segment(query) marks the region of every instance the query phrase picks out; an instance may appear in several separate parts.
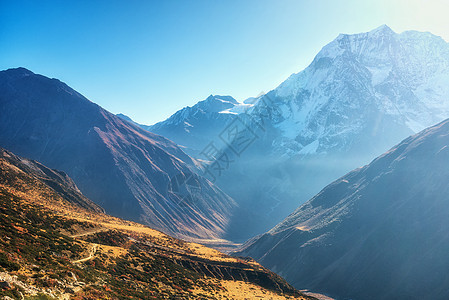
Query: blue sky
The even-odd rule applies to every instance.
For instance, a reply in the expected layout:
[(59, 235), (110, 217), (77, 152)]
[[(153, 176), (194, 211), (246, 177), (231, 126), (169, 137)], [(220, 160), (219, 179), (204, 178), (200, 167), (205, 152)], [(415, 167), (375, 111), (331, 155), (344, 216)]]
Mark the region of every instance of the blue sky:
[(162, 120), (186, 105), (192, 105), (212, 94), (232, 95), (239, 101), (274, 88), (291, 74), (299, 71), (308, 65), (318, 51), (340, 33), (354, 33), (368, 31), (385, 23), (398, 32), (411, 29), (433, 32), (449, 41), (449, 1), (400, 0), (392, 1), (297, 1), (289, 0), (267, 1), (263, 0), (215, 1), (91, 1), (87, 0), (45, 1), (0, 0), (0, 69), (22, 66), (41, 74), (62, 80), (94, 102), (114, 113), (125, 113), (140, 123), (149, 124)]

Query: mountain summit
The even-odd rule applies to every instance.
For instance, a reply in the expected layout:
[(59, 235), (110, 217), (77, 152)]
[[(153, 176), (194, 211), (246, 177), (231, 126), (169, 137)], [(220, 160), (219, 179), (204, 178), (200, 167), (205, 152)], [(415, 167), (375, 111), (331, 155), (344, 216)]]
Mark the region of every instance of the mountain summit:
[(384, 25), (370, 32), (352, 35), (341, 35), (321, 50), (307, 69), (291, 76), (277, 88), (269, 94), (275, 104), (283, 113), (279, 120), (273, 120), (273, 124), (280, 129), (281, 134), (276, 141), (277, 151), (296, 153), (310, 153), (309, 145), (316, 143), (315, 152), (320, 153), (367, 150), (372, 154), (391, 145), (399, 137), (404, 138), (404, 134), (417, 132), (449, 116), (449, 87), (442, 83), (449, 77), (449, 45), (441, 38), (430, 34), (412, 31), (396, 34), (388, 27)]
[(190, 108), (190, 105), (180, 110), (164, 121), (145, 128), (150, 131), (166, 137), (184, 147), (187, 153), (198, 157), (200, 152), (224, 129), (224, 126), (234, 119), (236, 115), (246, 110), (251, 104), (240, 103), (230, 96), (211, 95)]

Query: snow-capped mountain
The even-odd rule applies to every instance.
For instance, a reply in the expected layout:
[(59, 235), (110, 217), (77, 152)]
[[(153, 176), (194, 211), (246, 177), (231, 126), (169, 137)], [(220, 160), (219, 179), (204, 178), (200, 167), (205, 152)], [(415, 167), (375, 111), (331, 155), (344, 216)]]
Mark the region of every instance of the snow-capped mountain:
[[(198, 150), (190, 153), (202, 159), (200, 149), (219, 136), (232, 120), (241, 119), (247, 124), (248, 135), (257, 137), (249, 148), (232, 159), (232, 163), (219, 177), (216, 183), (242, 206), (253, 212), (245, 226), (253, 234), (267, 230), (285, 217), (296, 207), (311, 197), (327, 184), (354, 168), (365, 164), (406, 137), (449, 117), (449, 44), (441, 38), (430, 33), (409, 31), (398, 34), (384, 25), (370, 32), (350, 35), (342, 34), (322, 49), (307, 68), (300, 72), (292, 75), (278, 87), (264, 95), (247, 101), (244, 113), (230, 114), (204, 109), (184, 108), (166, 121), (159, 123), (150, 129), (180, 144)], [(229, 104), (232, 111), (234, 103)]]
[[(270, 147), (270, 156), (278, 160), (276, 166), (268, 167), (264, 173), (271, 174), (273, 169), (282, 173), (283, 181), (277, 185), (278, 193), (283, 199), (279, 205), (277, 200), (271, 203), (276, 210), (286, 214), (293, 209), (291, 205), (297, 205), (304, 202), (319, 191), (323, 186), (354, 168), (365, 164), (404, 138), (449, 117), (449, 44), (441, 38), (429, 33), (410, 31), (398, 34), (385, 25), (370, 32), (351, 35), (342, 34), (322, 49), (306, 69), (291, 76), (277, 88), (262, 97), (262, 105), (267, 105), (276, 113), (271, 115), (266, 122), (272, 129), (270, 136), (264, 135), (262, 147)], [(268, 182), (278, 182), (275, 174)], [(228, 189), (231, 195), (238, 195)]]
[(175, 141), (179, 145), (184, 148), (186, 152), (192, 155), (198, 156), (202, 149), (216, 137), (235, 116), (247, 110), (253, 104), (240, 103), (231, 96), (210, 95), (208, 98), (199, 102), (195, 105), (186, 107), (178, 111), (166, 120), (145, 128), (150, 131), (166, 137), (171, 140)]
[(330, 184), (309, 201), (301, 206), (283, 221), (268, 232), (251, 240), (236, 255), (251, 256), (265, 266), (284, 277), (294, 286), (318, 291), (337, 299), (449, 299), (447, 270), (449, 266), (447, 251), (449, 247), (449, 180), (449, 119), (406, 139), (367, 165), (351, 172)]
[[(216, 117), (225, 113), (237, 114), (251, 111), (252, 104), (269, 105), (277, 112), (269, 121), (280, 133), (273, 141), (273, 153), (289, 156), (320, 153), (324, 154), (356, 148), (360, 140), (353, 137), (363, 132), (367, 138), (374, 136), (381, 139), (373, 141), (379, 149), (391, 146), (389, 137), (399, 130), (402, 137), (407, 133), (415, 133), (449, 116), (449, 44), (439, 37), (427, 32), (407, 31), (397, 35), (389, 26), (384, 25), (370, 32), (350, 35), (342, 34), (323, 48), (305, 70), (292, 75), (274, 90), (260, 97), (249, 99), (242, 105), (230, 96), (211, 96), (192, 107), (183, 108), (166, 120), (149, 127), (148, 129), (166, 136), (179, 144), (183, 145), (178, 135), (183, 132), (190, 138), (195, 137)], [(229, 115), (217, 121), (229, 122)], [(190, 146), (198, 148), (194, 141), (190, 141)], [(379, 137), (385, 133), (387, 137)], [(219, 130), (226, 126), (222, 124)]]
[(371, 155), (385, 149), (408, 133), (415, 133), (449, 116), (449, 45), (441, 38), (428, 33), (409, 31), (397, 34), (385, 25), (370, 32), (352, 35), (341, 35), (321, 50), (308, 68), (299, 73), (294, 74), (268, 95), (272, 103), (282, 113), (272, 123), (281, 133), (274, 141), (274, 150), (282, 154), (296, 155), (318, 153), (326, 154), (338, 152), (369, 150)]

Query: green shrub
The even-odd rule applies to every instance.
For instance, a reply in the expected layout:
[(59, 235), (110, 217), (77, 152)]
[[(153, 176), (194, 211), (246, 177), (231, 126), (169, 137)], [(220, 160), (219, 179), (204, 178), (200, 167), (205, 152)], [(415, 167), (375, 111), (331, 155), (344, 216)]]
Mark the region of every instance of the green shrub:
[(14, 262), (9, 261), (7, 257), (4, 253), (0, 253), (0, 266), (8, 271), (17, 271), (20, 269), (20, 265)]

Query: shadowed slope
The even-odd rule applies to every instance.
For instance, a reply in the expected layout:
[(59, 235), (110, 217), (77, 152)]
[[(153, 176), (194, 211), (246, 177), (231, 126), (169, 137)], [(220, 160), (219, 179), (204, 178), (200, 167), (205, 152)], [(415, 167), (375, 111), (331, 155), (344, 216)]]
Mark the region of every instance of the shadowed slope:
[(447, 288), (449, 281), (447, 274), (449, 263), (447, 252), (449, 245), (449, 119), (408, 138), (365, 167), (355, 170), (324, 188), (320, 193), (300, 207), (286, 219), (270, 231), (248, 242), (238, 254), (251, 256), (267, 267), (283, 276), (296, 287), (302, 287), (326, 293), (339, 299), (447, 299), (449, 295)]
[[(205, 179), (195, 174), (195, 163), (171, 141), (146, 131), (117, 117), (91, 102), (62, 82), (35, 74), (23, 68), (0, 71), (0, 144), (20, 155), (38, 160), (53, 168), (62, 170), (71, 176), (84, 194), (101, 206), (110, 214), (145, 223), (164, 231), (179, 236), (202, 238), (216, 238), (224, 235), (235, 205), (234, 201)], [(181, 187), (173, 187), (173, 177), (182, 182), (190, 179), (192, 183)]]

